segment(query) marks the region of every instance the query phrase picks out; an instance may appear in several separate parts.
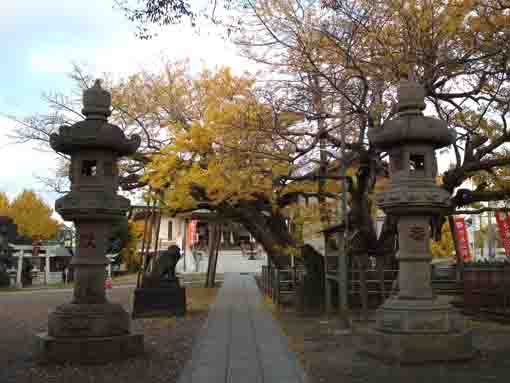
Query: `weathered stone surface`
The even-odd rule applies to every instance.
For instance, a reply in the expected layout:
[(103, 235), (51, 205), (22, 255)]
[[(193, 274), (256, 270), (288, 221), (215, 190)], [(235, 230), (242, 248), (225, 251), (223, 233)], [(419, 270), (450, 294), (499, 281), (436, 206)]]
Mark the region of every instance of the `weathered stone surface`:
[(365, 330), (361, 335), (360, 351), (364, 352), (374, 357), (388, 362), (413, 363), (419, 363), (439, 361), (447, 361), (466, 360), (472, 358), (475, 353), (472, 342), (472, 335), (470, 331), (456, 332), (440, 334), (429, 334), (431, 333), (417, 334), (387, 333), (376, 330)]
[(465, 329), (465, 320), (459, 312), (441, 299), (435, 299), (427, 300), (410, 300), (390, 299), (377, 311), (376, 327), (378, 330), (389, 333), (432, 334), (459, 332)]
[(109, 337), (117, 335), (124, 335), (129, 333), (130, 326), (128, 313), (124, 310), (120, 304), (108, 303), (103, 304), (65, 304), (60, 306), (49, 315), (48, 324), (48, 335), (55, 337)]
[(182, 316), (186, 314), (186, 299), (185, 288), (177, 286), (173, 287), (153, 288), (139, 288), (135, 290), (134, 295), (133, 312), (132, 314), (133, 318), (149, 317)]
[(45, 333), (36, 334), (36, 358), (39, 363), (65, 363), (94, 364), (105, 363), (126, 358), (135, 356), (143, 352), (144, 348), (143, 338), (143, 334), (127, 334), (108, 337), (53, 337)]

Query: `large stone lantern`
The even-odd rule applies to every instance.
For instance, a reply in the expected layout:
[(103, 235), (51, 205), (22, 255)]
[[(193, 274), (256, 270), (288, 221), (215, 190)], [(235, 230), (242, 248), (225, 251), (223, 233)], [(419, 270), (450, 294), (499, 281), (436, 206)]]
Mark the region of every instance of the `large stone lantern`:
[(57, 307), (49, 316), (47, 333), (38, 335), (39, 356), (42, 361), (67, 362), (106, 362), (136, 354), (143, 350), (143, 335), (131, 334), (129, 315), (120, 304), (107, 302), (105, 291), (105, 267), (109, 262), (106, 256), (110, 231), (113, 223), (125, 215), (130, 205), (129, 200), (116, 194), (119, 184), (117, 162), (119, 157), (135, 153), (140, 143), (140, 136), (134, 135), (128, 140), (120, 128), (107, 122), (111, 106), (111, 94), (102, 89), (98, 79), (94, 86), (83, 93), (83, 113), (86, 119), (71, 126), (61, 126), (58, 133), (50, 135), (50, 145), (55, 151), (69, 155), (71, 159), (70, 171), (71, 191), (55, 202), (56, 211), (66, 220), (74, 221), (76, 227), (78, 242), (77, 254), (72, 258), (75, 280), (73, 301)]
[(466, 331), (462, 317), (443, 299), (434, 295), (431, 285), (430, 253), (429, 248), (431, 218), (447, 211), (450, 207), (450, 193), (436, 185), (437, 166), (435, 150), (453, 144), (456, 134), (442, 120), (423, 116), (425, 91), (418, 83), (403, 80), (398, 89), (397, 115), (380, 129), (374, 128), (369, 133), (370, 142), (378, 149), (389, 152), (391, 180), (389, 190), (379, 193), (376, 198), (379, 207), (388, 214), (398, 216), (399, 262), (399, 293), (386, 301), (377, 313), (376, 331), (368, 335), (364, 344), (366, 351), (382, 358), (407, 362), (465, 359), (473, 355), (470, 332)]

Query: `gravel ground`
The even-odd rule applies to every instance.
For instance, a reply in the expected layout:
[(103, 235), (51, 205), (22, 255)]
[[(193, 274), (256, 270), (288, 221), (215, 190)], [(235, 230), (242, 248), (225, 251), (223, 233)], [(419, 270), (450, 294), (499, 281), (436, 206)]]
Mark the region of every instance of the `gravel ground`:
[[(447, 383), (460, 382), (464, 383), (487, 382), (495, 383), (508, 381), (510, 376), (510, 326), (502, 326), (491, 323), (473, 323), (474, 342), (479, 351), (477, 357), (468, 362), (440, 363), (401, 366), (397, 364), (387, 364), (357, 352), (360, 339), (355, 332), (351, 335), (340, 334), (338, 323), (335, 319), (312, 317), (302, 317), (291, 311), (283, 311), (275, 314), (290, 341), (291, 347), (297, 354), (302, 364), (306, 369), (312, 383), (373, 383), (422, 382)], [(357, 322), (356, 327), (361, 328), (361, 324)]]
[[(139, 319), (132, 321), (132, 331), (144, 333), (145, 339), (145, 353), (139, 357), (123, 361), (100, 366), (74, 366), (70, 365), (52, 366), (39, 366), (33, 360), (34, 334), (46, 330), (48, 313), (57, 305), (70, 301), (71, 291), (65, 290), (48, 292), (42, 291), (0, 294), (0, 383), (26, 383), (49, 382), (53, 383), (112, 382), (165, 382), (169, 383), (176, 382), (179, 373), (190, 355), (194, 338), (203, 324), (206, 317), (208, 304), (214, 300), (216, 289), (188, 288), (188, 315), (183, 318), (153, 319)], [(133, 287), (118, 287), (108, 292), (109, 300), (123, 304), (127, 311), (131, 311)]]

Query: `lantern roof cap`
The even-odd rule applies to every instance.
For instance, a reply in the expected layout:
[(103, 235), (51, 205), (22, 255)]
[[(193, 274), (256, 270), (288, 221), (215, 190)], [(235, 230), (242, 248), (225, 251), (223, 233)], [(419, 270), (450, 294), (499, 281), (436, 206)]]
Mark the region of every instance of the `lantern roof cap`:
[(111, 112), (111, 94), (101, 87), (101, 80), (96, 80), (93, 86), (83, 92), (83, 107), (82, 111), (86, 118), (72, 125), (64, 125), (59, 128), (59, 132), (50, 135), (50, 145), (55, 151), (67, 154), (72, 154), (82, 150), (92, 149), (109, 150), (115, 152), (119, 156), (134, 154), (138, 148), (141, 142), (140, 136), (135, 134), (128, 138), (118, 126), (108, 123), (107, 119)]
[(455, 139), (455, 130), (448, 129), (446, 121), (435, 118), (424, 116), (423, 111), (425, 108), (425, 90), (423, 86), (416, 82), (411, 80), (403, 80), (399, 83), (398, 92), (398, 101), (396, 105), (397, 114), (394, 118), (388, 121), (380, 128), (373, 128), (369, 130), (368, 135), (371, 142), (375, 147), (385, 150), (395, 147), (400, 147), (404, 144), (415, 144), (432, 145), (435, 149), (447, 146), (453, 143)]

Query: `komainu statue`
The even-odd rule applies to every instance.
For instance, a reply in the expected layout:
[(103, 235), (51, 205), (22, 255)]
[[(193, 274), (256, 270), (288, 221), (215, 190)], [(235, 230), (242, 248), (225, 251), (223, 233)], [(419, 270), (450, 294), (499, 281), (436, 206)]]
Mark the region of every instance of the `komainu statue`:
[(170, 284), (179, 286), (179, 282), (176, 277), (175, 270), (177, 264), (181, 257), (180, 248), (175, 245), (170, 245), (167, 250), (159, 253), (159, 255), (154, 258), (150, 272), (145, 273), (142, 283), (142, 287), (146, 288), (167, 286)]
[(186, 311), (186, 301), (185, 288), (181, 287), (175, 271), (176, 266), (181, 257), (180, 247), (172, 245), (165, 251), (161, 251), (158, 255), (153, 257), (150, 271), (144, 273), (141, 287), (136, 289), (134, 293), (133, 312), (132, 311), (133, 318), (148, 317), (158, 317), (181, 316), (185, 315)]

